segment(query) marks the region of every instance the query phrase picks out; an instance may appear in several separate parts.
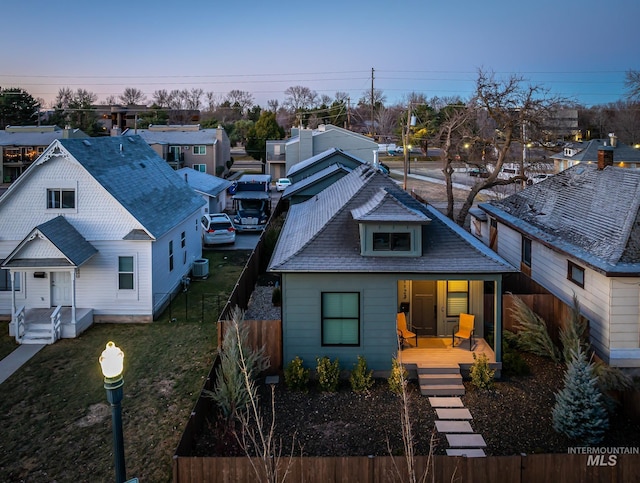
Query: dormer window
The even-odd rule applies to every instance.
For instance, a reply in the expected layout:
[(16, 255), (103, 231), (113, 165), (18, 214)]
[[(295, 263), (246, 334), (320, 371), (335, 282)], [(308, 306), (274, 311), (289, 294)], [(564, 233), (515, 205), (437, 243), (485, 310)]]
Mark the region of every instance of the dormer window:
[(373, 251), (407, 251), (411, 250), (411, 232), (405, 232), (393, 233), (385, 232), (373, 232)]

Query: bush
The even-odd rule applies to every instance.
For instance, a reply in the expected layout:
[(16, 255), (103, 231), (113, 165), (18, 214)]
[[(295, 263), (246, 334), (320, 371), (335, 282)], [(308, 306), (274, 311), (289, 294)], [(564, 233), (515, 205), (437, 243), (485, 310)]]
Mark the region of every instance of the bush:
[(471, 380), (474, 385), (480, 389), (490, 389), (493, 387), (495, 371), (490, 369), (487, 357), (484, 353), (477, 357), (474, 351), (473, 356), (474, 362), (471, 367), (470, 372)]
[(399, 363), (397, 359), (393, 357), (392, 362), (392, 366), (391, 373), (388, 379), (389, 388), (393, 393), (398, 395), (402, 394), (403, 386), (406, 385), (406, 381), (408, 376), (408, 372), (401, 363)]
[(597, 378), (594, 374), (593, 364), (589, 363), (582, 349), (578, 347), (577, 351), (572, 351), (572, 359), (567, 365), (564, 388), (555, 395), (556, 403), (552, 411), (553, 428), (573, 440), (586, 445), (594, 445), (601, 442), (609, 425), (607, 411), (598, 384)]
[(310, 370), (303, 367), (303, 361), (297, 355), (286, 367), (284, 372), (285, 382), (288, 389), (306, 392), (308, 388)]
[(217, 166), (216, 169), (216, 174), (217, 176), (221, 176), (224, 172), (225, 171), (225, 167), (223, 166)]
[(273, 288), (271, 301), (274, 306), (280, 306), (281, 304), (281, 287), (277, 286)]
[(505, 352), (503, 356), (503, 373), (506, 375), (517, 376), (530, 375), (530, 369), (526, 362), (523, 358), (519, 352), (511, 350)]
[(339, 361), (337, 357), (333, 363), (327, 356), (321, 358), (317, 358), (317, 372), (318, 382), (321, 390), (327, 392), (334, 392), (338, 390), (340, 372)]
[(358, 356), (358, 360), (351, 372), (350, 379), (351, 388), (355, 392), (365, 392), (373, 386), (374, 382), (372, 375), (374, 371), (368, 371), (366, 360), (363, 356)]
[(546, 322), (534, 312), (518, 297), (514, 297), (514, 305), (510, 310), (513, 315), (515, 320), (519, 321), (520, 325), (514, 327), (519, 330), (518, 337), (518, 346), (522, 349), (537, 355), (550, 358), (555, 362), (560, 362), (560, 352), (553, 342), (547, 330)]

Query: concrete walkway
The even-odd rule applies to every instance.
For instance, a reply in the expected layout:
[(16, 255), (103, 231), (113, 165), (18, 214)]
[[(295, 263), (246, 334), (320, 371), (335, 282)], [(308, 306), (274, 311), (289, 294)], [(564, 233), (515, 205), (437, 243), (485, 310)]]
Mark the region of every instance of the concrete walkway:
[(19, 346), (9, 355), (0, 361), (0, 384), (6, 380), (24, 364), (34, 356), (34, 355), (47, 345), (45, 344), (24, 344)]

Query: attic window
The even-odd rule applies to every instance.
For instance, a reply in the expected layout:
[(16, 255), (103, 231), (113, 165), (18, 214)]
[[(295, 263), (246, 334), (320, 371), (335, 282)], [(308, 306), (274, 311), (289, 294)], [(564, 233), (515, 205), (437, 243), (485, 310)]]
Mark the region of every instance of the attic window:
[(47, 189), (47, 209), (75, 209), (75, 190), (65, 189)]
[(380, 232), (373, 232), (373, 251), (409, 251), (411, 248), (411, 234), (407, 232), (396, 233)]
[(567, 278), (574, 283), (580, 287), (584, 289), (585, 275), (585, 269), (577, 265), (570, 261), (568, 261), (568, 265)]

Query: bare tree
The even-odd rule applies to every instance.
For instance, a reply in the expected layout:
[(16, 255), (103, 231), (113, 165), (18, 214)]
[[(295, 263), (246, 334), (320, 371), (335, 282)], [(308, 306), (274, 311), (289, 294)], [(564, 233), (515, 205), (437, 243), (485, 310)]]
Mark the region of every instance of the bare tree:
[(185, 90), (181, 91), (184, 104), (184, 108), (192, 110), (199, 110), (201, 106), (201, 99), (204, 93), (203, 89), (197, 88), (193, 88), (190, 90)]
[(208, 91), (204, 93), (205, 101), (205, 110), (209, 112), (214, 112), (219, 104), (219, 100), (217, 95), (212, 91)]
[(269, 110), (275, 113), (276, 112), (278, 111), (279, 107), (279, 101), (276, 99), (272, 99), (267, 101), (268, 110)]
[(140, 90), (136, 88), (127, 87), (119, 97), (120, 101), (125, 105), (133, 105), (144, 104), (146, 101), (146, 97), (144, 93)]
[(628, 90), (626, 95), (629, 100), (640, 100), (640, 71), (636, 70), (630, 70), (626, 72), (625, 79), (625, 88)]
[[(527, 180), (526, 172), (529, 168), (521, 158), (519, 171), (507, 178), (499, 178), (503, 167), (509, 158), (514, 142), (523, 145), (527, 142), (527, 130), (531, 129), (536, 130), (541, 129), (542, 124), (552, 110), (562, 104), (563, 99), (550, 96), (548, 90), (538, 85), (525, 84), (523, 77), (512, 75), (503, 80), (496, 79), (493, 73), (489, 73), (479, 70), (475, 96), (469, 106), (477, 112), (476, 120), (485, 116), (487, 121), (474, 132), (474, 138), (468, 139), (472, 145), (492, 145), (496, 153), (495, 162), (487, 178), (480, 178), (471, 188), (455, 220), (459, 225), (463, 225), (476, 197), (481, 190), (508, 184), (523, 183)], [(486, 128), (493, 125), (493, 131)]]
[(160, 108), (165, 108), (169, 106), (170, 97), (169, 93), (165, 88), (160, 90), (156, 90), (153, 94), (152, 100), (155, 105)]
[(301, 86), (291, 86), (285, 90), (284, 94), (285, 94), (284, 106), (289, 109), (295, 112), (302, 110), (313, 108), (317, 102), (318, 94), (307, 87)]
[(244, 116), (247, 112), (254, 104), (254, 100), (253, 96), (250, 92), (246, 91), (238, 90), (233, 90), (227, 93), (226, 99), (229, 103), (231, 107), (236, 109)]

